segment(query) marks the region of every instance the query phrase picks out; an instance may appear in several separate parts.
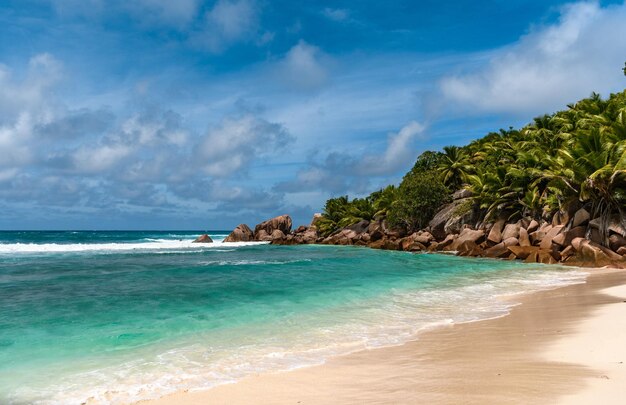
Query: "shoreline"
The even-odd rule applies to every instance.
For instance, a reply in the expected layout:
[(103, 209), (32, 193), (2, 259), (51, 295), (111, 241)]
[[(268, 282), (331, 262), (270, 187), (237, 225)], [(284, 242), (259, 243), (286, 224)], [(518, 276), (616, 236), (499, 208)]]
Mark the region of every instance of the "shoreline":
[[(595, 341), (607, 346), (603, 352), (614, 353), (618, 358), (613, 366), (626, 359), (619, 344), (621, 340), (605, 335), (616, 321), (626, 326), (626, 321), (620, 321), (626, 310), (608, 305), (626, 300), (626, 271), (611, 269), (580, 269), (589, 273), (585, 283), (511, 297), (520, 304), (513, 307), (508, 315), (500, 317), (439, 327), (419, 334), (416, 339), (401, 345), (365, 350), (330, 359), (325, 364), (280, 372), (254, 375), (231, 384), (221, 385), (207, 390), (175, 393), (158, 399), (135, 402), (144, 405), (253, 403), (420, 403), (542, 403), (553, 402), (566, 393), (574, 393), (565, 403), (575, 403), (586, 395), (595, 397), (605, 391), (614, 394), (626, 380), (626, 375), (618, 369), (600, 370), (592, 352), (585, 358), (581, 338), (586, 347), (592, 347)], [(617, 296), (604, 295), (601, 290), (617, 286)], [(587, 385), (591, 393), (575, 393)], [(607, 394), (604, 403), (610, 403), (612, 397)], [(599, 318), (598, 314), (608, 317), (609, 321)], [(593, 328), (586, 326), (591, 321)]]

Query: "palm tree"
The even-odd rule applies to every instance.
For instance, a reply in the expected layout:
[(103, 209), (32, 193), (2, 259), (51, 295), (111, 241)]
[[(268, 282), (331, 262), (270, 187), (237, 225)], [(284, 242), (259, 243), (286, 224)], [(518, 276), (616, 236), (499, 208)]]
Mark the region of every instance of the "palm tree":
[(467, 182), (467, 176), (471, 173), (473, 169), (470, 163), (466, 152), (464, 149), (457, 146), (447, 146), (443, 148), (444, 153), (438, 168), (442, 176), (444, 184), (454, 189), (455, 190), (460, 188), (462, 184)]

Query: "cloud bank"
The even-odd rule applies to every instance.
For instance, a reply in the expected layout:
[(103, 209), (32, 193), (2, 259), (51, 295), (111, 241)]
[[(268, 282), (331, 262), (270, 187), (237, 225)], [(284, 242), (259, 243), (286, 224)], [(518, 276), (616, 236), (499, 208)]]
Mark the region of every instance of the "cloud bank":
[(622, 5), (603, 8), (596, 2), (580, 2), (563, 6), (558, 22), (554, 25), (535, 27), (515, 44), (493, 52), (488, 64), (474, 72), (444, 77), (441, 82), (441, 92), (447, 100), (457, 103), (457, 108), (479, 111), (526, 114), (543, 112), (561, 108), (567, 103), (589, 95), (592, 90), (605, 94), (623, 85), (623, 78), (619, 75), (626, 53), (626, 6)]

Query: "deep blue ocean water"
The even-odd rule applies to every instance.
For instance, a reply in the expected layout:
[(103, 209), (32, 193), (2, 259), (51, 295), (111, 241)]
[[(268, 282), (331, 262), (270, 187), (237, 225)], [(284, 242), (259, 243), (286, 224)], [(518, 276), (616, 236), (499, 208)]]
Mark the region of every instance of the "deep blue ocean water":
[(573, 269), (495, 260), (460, 258), (448, 255), (380, 251), (363, 248), (331, 246), (273, 246), (259, 243), (221, 244), (227, 232), (208, 232), (217, 243), (206, 245), (191, 244), (199, 231), (137, 232), (57, 232), (0, 232), (0, 403), (78, 404), (89, 399), (107, 403), (126, 403), (183, 389), (205, 388), (239, 379), (252, 373), (289, 369), (321, 363), (330, 357), (362, 349), (399, 344), (418, 337), (419, 332), (439, 325), (490, 318), (506, 314), (512, 304), (501, 297), (584, 281), (585, 273)]

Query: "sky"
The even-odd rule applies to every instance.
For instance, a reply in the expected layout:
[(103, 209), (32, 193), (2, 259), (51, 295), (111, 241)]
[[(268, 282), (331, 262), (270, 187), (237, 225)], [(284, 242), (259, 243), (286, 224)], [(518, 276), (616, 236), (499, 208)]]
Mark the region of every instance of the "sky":
[(363, 196), (388, 184), (398, 184), (420, 153), (450, 145), (462, 145), (497, 129), (522, 126), (536, 116), (556, 111), (594, 91), (606, 95), (626, 89), (626, 79), (621, 71), (626, 60), (626, 3), (619, 1), (585, 1), (573, 2), (534, 0), (387, 1), (185, 0), (3, 0), (0, 4), (0, 229), (231, 229), (241, 222), (252, 225), (279, 214), (290, 213), (296, 225), (307, 224), (328, 198), (342, 195)]

